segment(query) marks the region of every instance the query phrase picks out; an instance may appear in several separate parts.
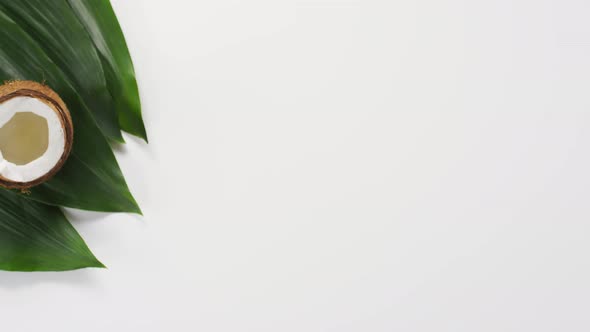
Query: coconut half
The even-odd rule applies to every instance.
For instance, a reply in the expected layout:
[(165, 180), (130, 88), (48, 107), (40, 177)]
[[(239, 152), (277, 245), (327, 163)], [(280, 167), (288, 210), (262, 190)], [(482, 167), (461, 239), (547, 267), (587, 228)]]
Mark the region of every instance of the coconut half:
[(13, 81), (0, 86), (0, 186), (9, 188), (26, 189), (42, 183), (48, 180), (60, 170), (70, 153), (73, 141), (73, 126), (70, 114), (64, 102), (55, 92), (45, 85), (30, 81)]

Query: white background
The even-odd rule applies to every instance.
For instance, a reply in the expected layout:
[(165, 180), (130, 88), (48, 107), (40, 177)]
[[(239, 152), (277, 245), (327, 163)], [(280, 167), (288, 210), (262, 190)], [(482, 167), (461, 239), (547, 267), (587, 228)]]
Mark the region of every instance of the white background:
[(590, 3), (586, 0), (277, 0), (133, 1), (113, 0), (135, 61), (151, 144), (127, 136), (128, 144), (117, 151), (121, 166), (146, 216), (67, 212), (92, 249), (110, 269), (44, 274), (0, 273), (0, 317), (3, 331), (251, 331), (256, 332), (379, 331), (590, 331)]

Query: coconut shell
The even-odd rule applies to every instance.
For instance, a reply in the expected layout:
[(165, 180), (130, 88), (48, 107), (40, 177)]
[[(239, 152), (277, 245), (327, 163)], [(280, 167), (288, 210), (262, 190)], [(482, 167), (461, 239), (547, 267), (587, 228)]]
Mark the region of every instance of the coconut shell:
[(0, 186), (11, 189), (18, 189), (25, 190), (45, 182), (52, 178), (64, 165), (72, 149), (74, 135), (73, 124), (70, 113), (65, 104), (58, 94), (46, 85), (32, 81), (10, 81), (0, 86), (0, 104), (1, 104), (13, 98), (22, 96), (36, 98), (50, 107), (58, 116), (61, 121), (61, 124), (64, 131), (65, 141), (64, 151), (61, 157), (54, 167), (48, 172), (39, 178), (29, 182), (15, 182), (5, 178), (0, 175)]

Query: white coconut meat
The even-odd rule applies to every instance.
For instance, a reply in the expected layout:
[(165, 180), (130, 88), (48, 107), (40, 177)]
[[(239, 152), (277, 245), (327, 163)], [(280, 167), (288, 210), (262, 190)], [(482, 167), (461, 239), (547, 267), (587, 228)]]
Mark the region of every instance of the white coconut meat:
[(62, 121), (56, 111), (47, 104), (36, 98), (25, 96), (19, 96), (10, 99), (0, 104), (0, 175), (7, 180), (15, 182), (32, 182), (42, 177), (48, 173), (58, 164), (64, 153), (66, 145), (66, 136)]

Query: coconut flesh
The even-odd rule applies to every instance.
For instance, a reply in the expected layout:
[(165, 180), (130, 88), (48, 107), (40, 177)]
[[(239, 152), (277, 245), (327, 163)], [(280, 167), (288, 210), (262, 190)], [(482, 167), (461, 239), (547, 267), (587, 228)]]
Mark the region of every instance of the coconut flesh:
[(72, 136), (71, 121), (63, 103), (56, 94), (45, 86), (32, 82), (11, 82), (12, 86), (7, 89), (5, 85), (0, 88), (0, 185), (12, 188), (27, 188), (43, 182), (50, 178), (63, 164), (70, 150)]

